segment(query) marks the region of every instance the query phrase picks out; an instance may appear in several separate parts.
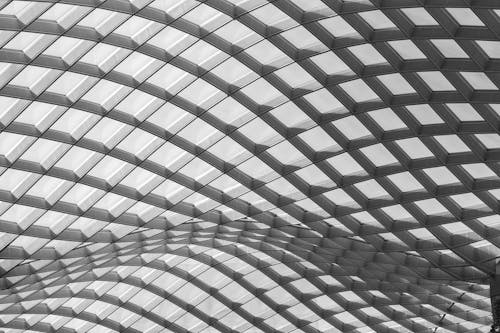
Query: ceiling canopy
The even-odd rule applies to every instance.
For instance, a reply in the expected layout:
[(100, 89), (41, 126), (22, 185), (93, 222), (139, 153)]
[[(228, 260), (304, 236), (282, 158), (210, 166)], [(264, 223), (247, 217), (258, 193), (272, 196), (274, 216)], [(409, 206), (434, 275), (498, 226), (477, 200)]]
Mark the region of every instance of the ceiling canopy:
[(106, 0), (0, 1), (0, 332), (129, 332), (133, 333), (240, 332), (327, 333), (344, 332), (488, 332), (492, 323), (490, 285), (500, 253), (500, 1), (494, 0)]

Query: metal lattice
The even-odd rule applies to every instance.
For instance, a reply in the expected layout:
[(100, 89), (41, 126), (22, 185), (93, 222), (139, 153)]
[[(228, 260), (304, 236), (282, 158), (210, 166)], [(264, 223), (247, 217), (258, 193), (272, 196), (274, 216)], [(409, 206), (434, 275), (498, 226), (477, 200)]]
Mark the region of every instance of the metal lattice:
[(494, 0), (153, 0), (0, 1), (0, 328), (2, 332), (296, 332), (489, 332), (492, 322), (488, 280), (496, 273), (496, 259), (500, 254), (500, 91), (500, 1)]

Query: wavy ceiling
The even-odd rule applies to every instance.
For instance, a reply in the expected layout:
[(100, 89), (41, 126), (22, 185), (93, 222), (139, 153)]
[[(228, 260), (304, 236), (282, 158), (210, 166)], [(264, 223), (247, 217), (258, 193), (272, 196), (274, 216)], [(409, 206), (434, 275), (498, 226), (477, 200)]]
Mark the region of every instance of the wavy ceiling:
[(104, 0), (18, 1), (0, 0), (0, 326), (1, 332), (307, 332), (487, 332), (492, 322), (488, 285), (500, 253), (500, 74), (500, 2), (493, 0), (241, 0)]

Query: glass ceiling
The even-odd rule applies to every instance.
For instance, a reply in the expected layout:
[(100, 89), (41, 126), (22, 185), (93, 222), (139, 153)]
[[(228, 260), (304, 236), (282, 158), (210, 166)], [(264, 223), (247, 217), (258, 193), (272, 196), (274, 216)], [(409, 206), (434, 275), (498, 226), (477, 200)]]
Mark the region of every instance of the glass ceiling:
[(20, 1), (0, 0), (0, 331), (5, 332), (247, 332), (315, 333), (320, 332), (487, 332), (492, 322), (488, 278), (495, 274), (500, 250), (500, 2), (489, 0), (402, 0), (108, 0)]

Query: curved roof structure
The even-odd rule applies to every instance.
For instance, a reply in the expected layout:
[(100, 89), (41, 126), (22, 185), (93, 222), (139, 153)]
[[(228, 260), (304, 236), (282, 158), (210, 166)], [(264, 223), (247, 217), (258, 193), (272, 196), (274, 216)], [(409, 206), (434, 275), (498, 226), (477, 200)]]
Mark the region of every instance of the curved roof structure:
[(0, 332), (223, 332), (305, 332), (488, 332), (493, 321), (489, 295), (497, 296), (496, 270), (500, 249), (500, 1), (494, 0), (113, 0), (0, 1)]

